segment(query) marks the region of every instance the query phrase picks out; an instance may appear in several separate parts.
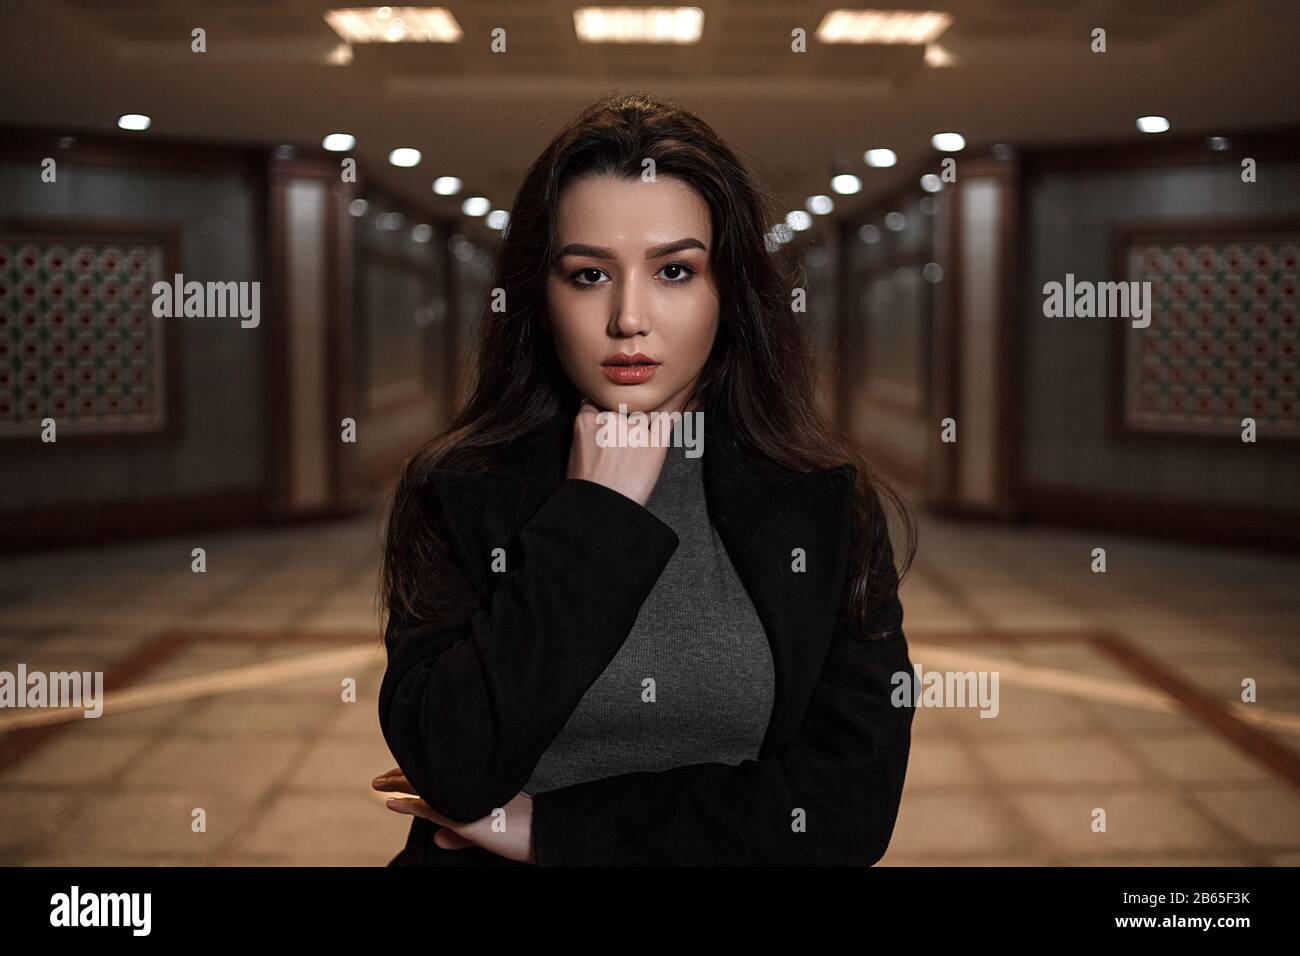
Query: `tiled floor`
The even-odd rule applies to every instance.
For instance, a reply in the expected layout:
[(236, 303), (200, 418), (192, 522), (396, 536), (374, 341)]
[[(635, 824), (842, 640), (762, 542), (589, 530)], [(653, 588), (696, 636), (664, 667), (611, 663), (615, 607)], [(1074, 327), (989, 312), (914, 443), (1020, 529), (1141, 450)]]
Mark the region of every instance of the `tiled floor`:
[[(976, 709), (923, 708), (918, 712), (906, 790), (893, 842), (882, 864), (1034, 865), (1075, 864), (1300, 865), (1300, 562), (1275, 556), (1183, 546), (1093, 533), (1014, 529), (923, 519), (919, 560), (904, 585), (905, 626), (915, 662), (932, 671), (966, 658), (1002, 672), (997, 718), (980, 718)], [(351, 521), (10, 558), (0, 562), (0, 670), (104, 670), (115, 687), (164, 687), (214, 672), (252, 674), (253, 684), (51, 726), (0, 732), (0, 864), (279, 864), (380, 865), (400, 848), (409, 825), (368, 788), (370, 778), (393, 765), (377, 726), (376, 694), (384, 663), (374, 599), (379, 519), (371, 515)], [(293, 675), (258, 686), (258, 664), (291, 662)], [(1257, 683), (1257, 704), (1237, 705), (1245, 677)], [(1091, 573), (1091, 550), (1106, 547), (1108, 573)], [(192, 574), (190, 551), (207, 548), (207, 572)], [(1267, 710), (1285, 722), (1267, 732), (1258, 717)], [(342, 680), (355, 678), (356, 702), (343, 700)], [(347, 664), (319, 663), (341, 649), (352, 656)]]

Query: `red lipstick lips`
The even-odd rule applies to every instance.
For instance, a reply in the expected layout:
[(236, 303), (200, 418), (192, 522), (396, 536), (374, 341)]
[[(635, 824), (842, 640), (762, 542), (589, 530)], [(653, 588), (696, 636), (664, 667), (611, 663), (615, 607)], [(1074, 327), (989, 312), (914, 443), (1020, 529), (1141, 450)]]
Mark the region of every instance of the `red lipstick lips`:
[(602, 364), (602, 371), (614, 384), (629, 385), (640, 384), (650, 379), (662, 363), (639, 352), (629, 354), (616, 353), (606, 358)]

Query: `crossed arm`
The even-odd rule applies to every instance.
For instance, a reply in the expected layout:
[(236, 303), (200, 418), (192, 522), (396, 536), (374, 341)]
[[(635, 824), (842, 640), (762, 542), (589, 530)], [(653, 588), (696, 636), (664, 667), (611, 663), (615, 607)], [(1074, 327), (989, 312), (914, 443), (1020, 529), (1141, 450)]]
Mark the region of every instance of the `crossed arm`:
[[(520, 532), (520, 557), (485, 601), (475, 595), (449, 537), (441, 557), (449, 593), (464, 596), (435, 621), (390, 620), (386, 641), (390, 658), (380, 694), (380, 717), (386, 740), (411, 786), (438, 817), (474, 826), (498, 808), (519, 807), (520, 789), (585, 692), (617, 653), (647, 595), (679, 542), (672, 530), (635, 502), (599, 484), (573, 479), (564, 481)], [(891, 705), (892, 675), (911, 668), (896, 593), (860, 626), (843, 622), (834, 636), (799, 730), (782, 753), (734, 765), (704, 762), (663, 771), (622, 774), (536, 794), (524, 815), (530, 827), (529, 857), (539, 865), (718, 864), (747, 865), (870, 865), (884, 855), (897, 814), (910, 744), (912, 708)], [(617, 545), (629, 539), (641, 543), (635, 550)], [(444, 504), (431, 493), (430, 507)]]

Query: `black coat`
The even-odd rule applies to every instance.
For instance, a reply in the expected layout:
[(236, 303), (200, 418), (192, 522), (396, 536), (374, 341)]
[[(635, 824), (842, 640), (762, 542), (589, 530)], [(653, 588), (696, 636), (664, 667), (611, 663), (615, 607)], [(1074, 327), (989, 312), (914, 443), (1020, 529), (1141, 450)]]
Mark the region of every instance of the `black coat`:
[[(706, 420), (703, 467), (708, 512), (767, 632), (775, 669), (775, 699), (759, 758), (734, 765), (708, 763), (610, 777), (534, 794), (533, 845), (537, 865), (709, 864), (744, 865), (871, 865), (884, 854), (894, 828), (909, 754), (912, 708), (891, 705), (894, 673), (912, 673), (897, 595), (873, 608), (865, 627), (850, 623), (846, 608), (853, 468), (846, 465), (799, 475), (731, 446), (723, 421)], [(379, 697), (379, 718), (390, 750), (418, 794), (433, 808), (453, 820), (477, 821), (516, 796), (581, 699), (618, 651), (679, 540), (672, 529), (635, 501), (598, 483), (564, 478), (573, 422), (559, 419), (504, 447), (487, 474), (435, 469), (420, 490), (429, 521), (443, 532), (441, 593), (448, 607), (433, 620), (406, 620), (393, 613), (386, 632), (388, 662)], [(518, 865), (477, 846), (449, 851), (431, 842), (438, 825), (415, 817), (405, 848), (389, 865)], [(506, 549), (506, 572), (492, 572), (493, 550)], [(806, 571), (793, 570), (795, 548), (806, 553)], [(887, 532), (876, 540), (894, 567)]]

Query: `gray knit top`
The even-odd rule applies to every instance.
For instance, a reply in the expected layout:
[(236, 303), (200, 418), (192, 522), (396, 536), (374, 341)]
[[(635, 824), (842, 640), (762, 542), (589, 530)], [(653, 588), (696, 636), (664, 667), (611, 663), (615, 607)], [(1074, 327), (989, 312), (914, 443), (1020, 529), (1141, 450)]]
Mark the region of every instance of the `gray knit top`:
[(702, 456), (688, 459), (685, 447), (670, 446), (659, 478), (645, 506), (678, 534), (679, 544), (641, 608), (632, 630), (609, 665), (585, 694), (560, 733), (540, 759), (523, 791), (529, 795), (586, 781), (637, 771), (660, 771), (699, 762), (720, 762), (732, 765), (757, 757), (770, 717), (774, 692), (773, 662), (763, 626), (706, 511)]

